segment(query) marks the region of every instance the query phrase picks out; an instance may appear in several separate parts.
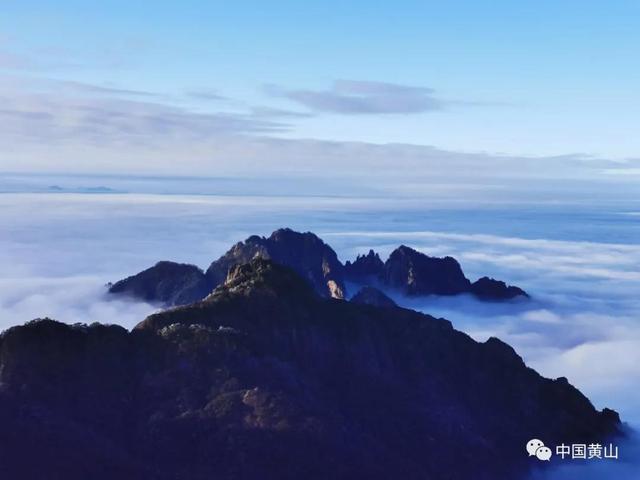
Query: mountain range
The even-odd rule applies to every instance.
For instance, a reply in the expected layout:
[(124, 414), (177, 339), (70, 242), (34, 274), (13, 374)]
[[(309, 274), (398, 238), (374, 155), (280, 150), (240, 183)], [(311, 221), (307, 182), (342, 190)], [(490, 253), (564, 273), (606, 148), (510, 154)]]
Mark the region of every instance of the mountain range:
[[(487, 480), (524, 478), (539, 461), (528, 457), (524, 447), (530, 438), (541, 438), (546, 444), (602, 442), (622, 433), (619, 415), (611, 409), (598, 410), (564, 378), (548, 379), (531, 370), (511, 347), (495, 337), (481, 343), (454, 329), (450, 322), (388, 303), (379, 291), (369, 289), (353, 301), (331, 298), (332, 288), (318, 289), (332, 280), (343, 289), (332, 253), (307, 234), (304, 238), (324, 251), (327, 266), (322, 276), (310, 276), (259, 255), (230, 267), (223, 282), (199, 301), (153, 313), (130, 331), (116, 325), (68, 325), (49, 319), (39, 319), (3, 332), (0, 342), (0, 478), (33, 480), (138, 479), (380, 479)], [(189, 289), (193, 296), (198, 279), (189, 275), (192, 270), (174, 266)], [(289, 254), (305, 261), (312, 255), (311, 250)]]
[(394, 250), (384, 263), (372, 249), (367, 255), (359, 255), (354, 262), (341, 263), (335, 251), (312, 232), (300, 233), (287, 228), (274, 231), (269, 237), (252, 236), (236, 244), (220, 258), (211, 263), (206, 272), (194, 265), (162, 261), (139, 273), (109, 286), (109, 293), (130, 296), (141, 300), (166, 306), (184, 305), (202, 299), (223, 282), (232, 267), (259, 257), (272, 260), (277, 263), (292, 268), (322, 296), (343, 299), (348, 297), (346, 281), (357, 285), (392, 289), (411, 296), (424, 295), (454, 295), (467, 293), (488, 301), (501, 301), (529, 297), (522, 289), (488, 277), (472, 282), (465, 276), (459, 263), (452, 257), (439, 258), (430, 256), (403, 245)]

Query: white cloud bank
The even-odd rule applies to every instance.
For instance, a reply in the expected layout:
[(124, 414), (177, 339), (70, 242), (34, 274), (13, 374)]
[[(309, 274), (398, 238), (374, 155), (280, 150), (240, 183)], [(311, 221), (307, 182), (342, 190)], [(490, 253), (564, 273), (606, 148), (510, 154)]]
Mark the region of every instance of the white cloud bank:
[[(493, 211), (458, 212), (453, 210), (430, 212), (430, 220), (421, 218), (429, 212), (419, 205), (379, 200), (308, 197), (266, 197), (52, 194), (0, 194), (0, 261), (4, 267), (0, 277), (0, 329), (46, 315), (72, 323), (76, 321), (118, 323), (131, 327), (153, 310), (153, 306), (106, 298), (104, 284), (127, 276), (164, 259), (194, 263), (204, 268), (235, 242), (253, 233), (266, 234), (281, 226), (315, 231), (336, 248), (343, 261), (372, 247), (385, 255), (402, 242), (434, 255), (451, 255), (459, 259), (471, 279), (487, 274), (525, 288), (533, 297), (531, 301), (513, 305), (482, 303), (469, 298), (431, 298), (401, 302), (453, 321), (455, 326), (482, 340), (495, 334), (514, 346), (527, 362), (549, 377), (566, 376), (599, 405), (621, 409), (625, 418), (640, 422), (640, 396), (633, 386), (640, 383), (640, 301), (636, 295), (640, 288), (640, 247), (630, 243), (527, 238), (483, 233), (454, 233), (456, 227), (483, 232), (495, 228), (485, 222), (497, 214)], [(447, 218), (449, 232), (407, 230), (409, 225), (439, 223)], [(606, 218), (623, 220), (623, 231), (634, 218), (612, 214)], [(610, 222), (602, 232), (613, 237), (620, 235)], [(549, 223), (542, 227), (550, 232), (558, 225)], [(536, 225), (530, 218), (521, 231)], [(543, 212), (533, 218), (545, 219)]]
[[(640, 425), (640, 320), (640, 247), (632, 241), (634, 217), (607, 210), (599, 221), (589, 224), (567, 206), (548, 207), (527, 214), (521, 209), (459, 211), (454, 209), (432, 210), (422, 201), (399, 201), (357, 198), (119, 194), (0, 194), (0, 326), (0, 330), (45, 315), (64, 321), (117, 323), (130, 328), (156, 309), (151, 305), (106, 297), (104, 283), (122, 278), (164, 259), (194, 263), (204, 268), (234, 243), (252, 234), (267, 234), (281, 225), (316, 232), (336, 249), (342, 261), (373, 248), (385, 256), (401, 242), (433, 255), (452, 255), (459, 259), (467, 275), (473, 279), (486, 274), (523, 287), (532, 295), (531, 301), (502, 304), (483, 303), (468, 297), (412, 299), (398, 298), (401, 303), (451, 320), (455, 327), (482, 341), (494, 334), (514, 346), (527, 363), (549, 377), (565, 376), (601, 408), (606, 406), (619, 410), (624, 420)], [(554, 471), (552, 479), (602, 478), (598, 465), (594, 470), (575, 467)], [(632, 479), (633, 466), (620, 462), (604, 472), (619, 480)], [(523, 219), (516, 225), (504, 220), (513, 214)], [(539, 231), (547, 232), (550, 238), (540, 238)], [(600, 242), (583, 237), (600, 237)]]
[(445, 298), (408, 299), (396, 296), (398, 302), (453, 321), (454, 325), (479, 340), (485, 340), (490, 336), (497, 336), (513, 346), (529, 364), (546, 376), (555, 377), (564, 376), (581, 389), (601, 408), (607, 406), (619, 409), (627, 421), (640, 422), (640, 394), (634, 386), (640, 383), (640, 300), (637, 295), (640, 288), (640, 245), (577, 241), (516, 238), (483, 234), (465, 234), (432, 232), (362, 231), (358, 232), (337, 232), (324, 236), (330, 244), (343, 245), (352, 252), (354, 243), (362, 253), (371, 247), (383, 253), (383, 257), (399, 243), (405, 243), (432, 255), (451, 255), (459, 260), (468, 276), (473, 279), (483, 275), (489, 275), (522, 287), (532, 295), (531, 301), (509, 304), (493, 304), (462, 297)]

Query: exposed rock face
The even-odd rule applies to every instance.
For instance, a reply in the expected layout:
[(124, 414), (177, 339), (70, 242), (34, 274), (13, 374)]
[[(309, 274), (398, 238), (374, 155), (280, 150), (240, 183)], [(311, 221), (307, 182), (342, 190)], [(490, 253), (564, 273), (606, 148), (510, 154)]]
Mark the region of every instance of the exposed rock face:
[(288, 229), (281, 229), (272, 233), (270, 237), (251, 236), (243, 242), (237, 243), (223, 256), (211, 264), (206, 274), (211, 284), (218, 285), (222, 283), (233, 266), (248, 262), (256, 257), (268, 259), (293, 269), (302, 277), (308, 281), (320, 295), (344, 298), (345, 293), (343, 266), (339, 261), (335, 252), (319, 238), (311, 232), (301, 233)]
[(392, 252), (385, 264), (382, 276), (384, 284), (401, 289), (410, 295), (453, 295), (469, 291), (470, 281), (465, 277), (459, 264), (453, 257), (438, 258), (429, 256), (405, 246), (401, 246)]
[(170, 306), (188, 304), (200, 300), (213, 290), (203, 271), (194, 265), (176, 263), (167, 261), (163, 261), (150, 268), (116, 283), (109, 287), (109, 293), (123, 294), (152, 303), (159, 303)]
[(528, 296), (525, 292), (517, 287), (509, 286), (503, 282), (485, 277), (472, 284), (465, 276), (458, 262), (452, 257), (438, 258), (428, 256), (406, 246), (399, 246), (384, 263), (372, 249), (367, 255), (361, 255), (352, 263), (341, 264), (334, 250), (313, 233), (301, 233), (288, 229), (275, 230), (269, 237), (252, 236), (234, 246), (220, 258), (212, 263), (204, 274), (197, 266), (166, 262), (161, 262), (138, 274), (118, 282), (110, 287), (109, 293), (126, 294), (145, 301), (163, 304), (167, 306), (186, 305), (202, 299), (216, 287), (222, 284), (230, 270), (236, 265), (246, 263), (257, 257), (268, 259), (293, 269), (303, 278), (322, 296), (344, 299), (346, 295), (345, 279), (356, 283), (386, 286), (398, 289), (409, 295), (453, 295), (461, 293), (471, 293), (484, 300), (495, 301), (511, 299), (518, 296)]
[(345, 264), (345, 275), (347, 279), (359, 283), (367, 283), (379, 279), (383, 272), (384, 268), (384, 263), (376, 252), (370, 249), (368, 255), (358, 255), (356, 259), (352, 264), (349, 260)]
[(345, 299), (345, 293), (344, 288), (342, 288), (338, 285), (336, 281), (332, 280), (328, 280), (327, 285), (328, 291), (331, 298), (341, 299)]
[(109, 292), (113, 294), (123, 294), (142, 300), (167, 306), (185, 305), (201, 300), (224, 282), (230, 270), (237, 265), (246, 263), (257, 257), (268, 259), (289, 267), (299, 273), (302, 278), (309, 282), (321, 296), (343, 299), (346, 292), (344, 281), (344, 268), (333, 249), (311, 232), (301, 233), (288, 229), (275, 230), (269, 237), (252, 236), (236, 244), (221, 257), (210, 265), (205, 274), (196, 266), (164, 261), (144, 271), (120, 281), (110, 286)]
[(0, 336), (0, 477), (4, 478), (85, 480), (90, 479), (297, 479), (414, 479), (487, 480), (524, 478), (531, 463), (523, 449), (533, 435), (549, 444), (601, 442), (620, 428), (617, 414), (610, 410), (599, 411), (565, 379), (549, 380), (528, 369), (512, 348), (495, 338), (481, 344), (452, 328), (450, 322), (400, 308), (379, 308), (322, 298), (293, 271), (259, 258), (231, 270), (226, 282), (203, 301), (150, 316), (130, 333), (116, 326), (67, 326), (47, 319), (10, 329)]
[(483, 277), (471, 284), (470, 289), (471, 293), (482, 299), (491, 300), (511, 299), (519, 296), (528, 297), (527, 293), (518, 287), (505, 285), (505, 282), (496, 280), (488, 277)]
[(429, 256), (403, 245), (392, 252), (387, 261), (383, 263), (378, 254), (372, 250), (365, 256), (360, 254), (353, 263), (347, 262), (345, 266), (345, 275), (347, 280), (357, 283), (365, 284), (370, 283), (399, 289), (407, 295), (454, 295), (464, 293), (470, 293), (483, 300), (493, 301), (508, 300), (519, 296), (528, 297), (526, 291), (514, 286), (508, 286), (504, 282), (484, 277), (473, 283), (466, 278), (458, 262), (452, 257), (437, 258)]
[(397, 305), (394, 301), (381, 291), (379, 289), (369, 286), (364, 286), (350, 299), (351, 302), (359, 304), (365, 304), (380, 307), (396, 307)]

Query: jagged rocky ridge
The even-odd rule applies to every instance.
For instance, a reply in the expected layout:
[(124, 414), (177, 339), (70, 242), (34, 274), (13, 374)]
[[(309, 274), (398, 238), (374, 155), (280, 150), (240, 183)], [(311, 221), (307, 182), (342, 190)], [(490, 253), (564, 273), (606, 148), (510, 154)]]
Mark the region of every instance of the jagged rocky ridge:
[(597, 411), (587, 399), (564, 379), (549, 380), (527, 367), (511, 347), (494, 338), (480, 344), (453, 328), (448, 321), (401, 308), (384, 308), (322, 298), (292, 270), (258, 257), (232, 269), (226, 282), (201, 302), (151, 315), (131, 332), (112, 325), (71, 326), (43, 319), (5, 331), (0, 339), (0, 477), (27, 479), (265, 479), (471, 479), (523, 478), (532, 464), (523, 447), (532, 436), (549, 443), (601, 441), (619, 431), (618, 415), (610, 410)]
[(311, 232), (301, 233), (288, 229), (279, 229), (267, 237), (252, 236), (235, 245), (204, 272), (195, 266), (163, 261), (144, 271), (111, 285), (109, 291), (114, 294), (125, 294), (135, 298), (168, 306), (185, 305), (202, 299), (223, 282), (231, 268), (257, 257), (268, 259), (293, 269), (310, 284), (322, 296), (342, 299), (346, 297), (345, 280), (363, 285), (372, 285), (397, 289), (409, 295), (450, 295), (469, 293), (485, 300), (505, 300), (528, 295), (518, 287), (508, 286), (503, 282), (485, 277), (473, 283), (465, 277), (458, 262), (450, 257), (441, 258), (431, 257), (405, 246), (401, 246), (392, 252), (388, 260), (384, 263), (376, 252), (371, 251), (365, 256), (360, 256), (353, 262), (341, 263), (333, 249)]
[(370, 283), (395, 288), (408, 295), (455, 295), (463, 293), (470, 293), (484, 300), (508, 300), (519, 296), (528, 297), (526, 291), (514, 286), (508, 286), (504, 282), (487, 277), (483, 277), (475, 282), (471, 282), (464, 274), (460, 265), (455, 259), (449, 256), (442, 258), (428, 256), (409, 247), (402, 245), (393, 251), (386, 262), (382, 262), (378, 254), (371, 249), (367, 255), (358, 256), (353, 263), (349, 262), (345, 263), (345, 275), (347, 279), (359, 283)]
[(163, 261), (144, 271), (109, 286), (109, 293), (122, 294), (154, 303), (160, 303), (168, 306), (185, 305), (202, 299), (223, 283), (230, 269), (240, 264), (246, 263), (256, 257), (269, 259), (293, 269), (312, 286), (322, 296), (344, 298), (345, 292), (343, 267), (332, 248), (311, 232), (299, 233), (287, 228), (274, 231), (269, 237), (252, 236), (236, 244), (222, 256), (211, 264), (205, 272), (195, 266)]

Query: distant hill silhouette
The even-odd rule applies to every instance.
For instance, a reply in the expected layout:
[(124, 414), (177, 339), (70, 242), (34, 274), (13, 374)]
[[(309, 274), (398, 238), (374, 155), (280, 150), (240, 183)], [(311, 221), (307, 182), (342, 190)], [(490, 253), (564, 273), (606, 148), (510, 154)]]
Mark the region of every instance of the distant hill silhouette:
[(204, 272), (195, 266), (163, 261), (148, 269), (111, 285), (109, 291), (114, 294), (122, 294), (146, 301), (158, 303), (168, 306), (185, 305), (201, 299), (222, 283), (228, 273), (234, 266), (248, 262), (256, 257), (268, 259), (293, 269), (313, 287), (319, 295), (342, 299), (347, 297), (345, 280), (359, 284), (398, 289), (409, 295), (453, 295), (463, 293), (472, 294), (483, 300), (499, 301), (528, 296), (522, 289), (485, 277), (473, 283), (466, 278), (458, 262), (450, 257), (441, 258), (431, 257), (405, 246), (398, 247), (384, 263), (374, 251), (343, 265), (332, 248), (311, 232), (301, 233), (288, 229), (278, 229), (268, 237), (252, 236), (235, 245)]

